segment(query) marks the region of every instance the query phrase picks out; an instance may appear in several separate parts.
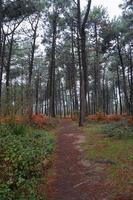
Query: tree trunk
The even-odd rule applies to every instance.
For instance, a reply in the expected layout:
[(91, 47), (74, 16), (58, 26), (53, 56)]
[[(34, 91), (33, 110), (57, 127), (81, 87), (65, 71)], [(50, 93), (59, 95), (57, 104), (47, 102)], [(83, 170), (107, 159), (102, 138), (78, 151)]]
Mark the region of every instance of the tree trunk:
[(10, 104), (9, 106), (10, 98), (10, 88), (9, 90), (10, 84), (10, 74), (11, 60), (13, 46), (14, 38), (14, 32), (13, 30), (10, 42), (10, 46), (9, 51), (8, 59), (6, 67), (6, 106), (5, 115), (9, 115), (10, 113)]
[(4, 63), (5, 52), (5, 48), (6, 44), (5, 46), (6, 39), (6, 35), (4, 35), (3, 38), (3, 43), (1, 51), (1, 55), (0, 62), (1, 62), (0, 65), (0, 115), (2, 112), (1, 110), (2, 106), (2, 79), (3, 75)]
[(102, 85), (103, 95), (102, 94), (103, 98), (103, 111), (105, 115), (106, 102), (105, 104), (105, 66), (104, 68), (103, 71), (104, 69), (103, 74), (103, 80), (101, 81), (103, 81)]
[(65, 103), (64, 90), (62, 82), (61, 84), (61, 88), (62, 94), (63, 106), (64, 118), (66, 117), (66, 108)]
[(52, 46), (51, 61), (49, 73), (49, 95), (50, 101), (49, 112), (50, 116), (55, 117), (55, 61), (56, 45), (57, 29), (57, 22), (58, 14), (55, 12), (53, 20), (53, 31)]
[(35, 84), (37, 85), (35, 85), (36, 91), (36, 99), (35, 110), (36, 116), (38, 114), (38, 110), (39, 96), (39, 81), (40, 83), (39, 79), (39, 75), (38, 73)]
[(4, 1), (0, 0), (0, 68), (1, 66), (1, 60), (2, 56), (1, 58), (2, 46), (2, 28), (3, 24), (2, 26), (3, 22), (2, 9), (3, 2)]
[(87, 102), (88, 88), (88, 69), (86, 59), (86, 34), (84, 28), (81, 33), (81, 56), (82, 64), (83, 76), (84, 88), (84, 92), (85, 98), (84, 96), (85, 100), (85, 114), (88, 115), (88, 106)]
[(126, 109), (129, 114), (130, 111), (130, 105), (128, 97), (127, 90), (126, 81), (125, 68), (122, 55), (121, 52), (121, 50), (119, 42), (119, 38), (117, 38), (117, 47), (120, 61), (122, 69), (123, 79), (123, 87), (125, 99), (125, 103)]
[(101, 95), (102, 97), (101, 93), (100, 78), (100, 73), (99, 58), (99, 49), (98, 40), (97, 25), (95, 21), (94, 26), (95, 38), (95, 42), (96, 54), (95, 69), (95, 81), (96, 87), (95, 85), (96, 89), (96, 112), (101, 112), (102, 110), (102, 102)]
[(129, 57), (130, 61), (130, 78), (131, 76), (130, 80), (131, 78), (130, 87), (130, 98), (131, 108), (130, 111), (132, 116), (133, 114), (133, 66), (132, 53), (132, 48), (130, 45), (130, 50), (129, 54), (130, 58)]
[[(86, 34), (85, 30), (89, 14), (91, 5), (91, 0), (88, 0), (88, 3), (85, 15), (84, 16), (82, 24), (81, 21), (81, 15), (80, 0), (77, 0), (77, 17), (78, 25), (77, 23), (78, 29), (78, 48), (78, 57), (79, 61), (80, 75), (80, 116), (79, 125), (82, 126), (84, 125), (85, 117), (85, 108), (87, 108), (87, 101), (86, 96), (88, 93), (88, 73), (86, 59)], [(81, 50), (81, 55), (80, 53)]]
[(117, 65), (117, 76), (118, 84), (119, 98), (120, 112), (120, 114), (121, 116), (123, 111), (122, 104), (121, 92), (120, 81), (119, 69)]
[(80, 78), (80, 111), (79, 122), (79, 126), (83, 126), (84, 125), (85, 117), (85, 94), (84, 87), (85, 89), (84, 85), (84, 81), (83, 70), (81, 64), (81, 59), (80, 48), (80, 44), (79, 35), (77, 34), (78, 51), (78, 60), (79, 64)]
[(34, 61), (35, 53), (36, 43), (37, 35), (37, 31), (39, 20), (39, 16), (38, 14), (36, 21), (35, 27), (33, 27), (33, 25), (30, 21), (33, 32), (33, 41), (31, 45), (31, 55), (29, 63), (29, 71), (28, 86), (28, 111), (29, 119), (30, 119), (33, 113), (33, 101), (32, 86), (32, 77), (33, 71)]
[[(78, 98), (76, 86), (76, 77), (75, 79), (76, 75), (74, 75), (73, 77), (74, 81), (73, 79), (74, 85), (74, 99), (75, 97), (74, 102), (74, 112), (77, 113), (78, 113)], [(75, 60), (74, 47), (74, 43), (73, 28), (73, 22), (72, 25), (71, 30), (72, 44), (72, 63), (73, 71), (75, 72), (76, 71), (75, 68), (76, 68), (75, 65)]]

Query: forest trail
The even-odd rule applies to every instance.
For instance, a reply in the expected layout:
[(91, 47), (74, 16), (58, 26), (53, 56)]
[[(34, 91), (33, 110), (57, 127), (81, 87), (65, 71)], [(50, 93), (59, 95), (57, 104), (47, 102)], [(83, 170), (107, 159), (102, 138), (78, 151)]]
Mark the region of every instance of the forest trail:
[(89, 162), (83, 160), (83, 154), (82, 150), (81, 145), (85, 140), (85, 136), (82, 130), (75, 125), (69, 120), (61, 120), (59, 124), (58, 132), (57, 145), (54, 157), (53, 166), (53, 171), (48, 180), (47, 191), (47, 199), (50, 200), (109, 200), (108, 196), (111, 192), (111, 188), (110, 183), (106, 183), (106, 177), (105, 170), (99, 171), (97, 170), (99, 166), (97, 164)]

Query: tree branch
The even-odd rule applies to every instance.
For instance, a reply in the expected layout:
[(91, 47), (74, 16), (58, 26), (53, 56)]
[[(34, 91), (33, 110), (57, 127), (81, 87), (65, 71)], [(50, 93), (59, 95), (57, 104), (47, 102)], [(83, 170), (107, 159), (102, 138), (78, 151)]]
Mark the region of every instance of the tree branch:
[(91, 4), (92, 0), (88, 0), (88, 3), (86, 12), (83, 20), (82, 27), (81, 26), (82, 30), (84, 30), (87, 22), (90, 10), (91, 6)]
[(73, 1), (77, 6), (77, 2), (74, 0)]

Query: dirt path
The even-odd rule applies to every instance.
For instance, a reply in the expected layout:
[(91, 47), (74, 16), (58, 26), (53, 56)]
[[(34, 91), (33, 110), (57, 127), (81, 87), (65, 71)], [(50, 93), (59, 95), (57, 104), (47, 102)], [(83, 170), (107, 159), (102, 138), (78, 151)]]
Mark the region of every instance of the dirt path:
[[(82, 160), (82, 154), (81, 143), (84, 142), (85, 138), (84, 134), (77, 126), (73, 125), (71, 121), (67, 120), (61, 120), (59, 126), (59, 131), (57, 142), (57, 147), (54, 158), (53, 167), (53, 172), (48, 182), (47, 189), (47, 199), (50, 200), (109, 200), (108, 196), (112, 192), (113, 194), (113, 190), (111, 187), (110, 183), (107, 183), (106, 176), (104, 170), (98, 170), (100, 166)], [(102, 165), (103, 169), (105, 167)]]

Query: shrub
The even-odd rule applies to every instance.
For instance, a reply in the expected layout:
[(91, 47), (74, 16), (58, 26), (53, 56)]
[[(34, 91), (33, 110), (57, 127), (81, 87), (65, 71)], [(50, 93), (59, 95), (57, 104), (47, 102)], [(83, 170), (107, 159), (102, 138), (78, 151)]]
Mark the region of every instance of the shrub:
[(76, 113), (72, 115), (71, 118), (73, 121), (78, 121), (79, 119), (79, 115)]
[(16, 135), (26, 135), (24, 134), (28, 131), (28, 127), (26, 125), (22, 124), (17, 124), (13, 122), (14, 123), (9, 123), (8, 126), (8, 128), (11, 133), (11, 134)]
[(12, 124), (7, 125), (1, 125), (0, 128), (0, 157), (1, 162), (0, 163), (0, 199), (4, 200), (17, 199), (15, 200), (24, 199), (30, 199), (34, 200), (38, 199), (36, 193), (36, 189), (37, 182), (41, 174), (41, 169), (43, 160), (51, 154), (53, 150), (54, 144), (54, 140), (53, 135), (43, 131), (36, 130), (36, 131), (24, 125)]
[(35, 123), (39, 125), (40, 124), (46, 124), (47, 120), (48, 122), (48, 117), (47, 117), (43, 115), (39, 114), (40, 115), (32, 115), (31, 119), (32, 123)]
[(96, 113), (96, 115), (92, 115), (88, 116), (88, 120), (97, 121), (104, 121), (105, 120), (105, 116), (104, 113)]
[(133, 125), (133, 116), (129, 118), (129, 122), (132, 126)]
[(122, 120), (123, 118), (123, 116), (119, 115), (106, 115), (103, 113), (96, 113), (96, 115), (91, 115), (87, 117), (88, 120), (93, 121), (98, 121), (101, 122), (99, 121), (105, 122), (103, 121), (108, 122), (113, 122), (117, 121), (115, 122)]
[(14, 116), (9, 116), (3, 117), (5, 116), (0, 116), (0, 123), (19, 123), (17, 124), (22, 123), (23, 123), (27, 121), (26, 117), (27, 118), (26, 116), (16, 116), (12, 115)]
[(120, 122), (114, 122), (110, 124), (105, 125), (103, 129), (104, 134), (105, 134), (109, 137), (113, 137), (119, 139), (127, 139), (132, 138), (133, 140), (133, 127), (129, 126), (127, 122), (128, 121), (122, 121)]
[(52, 118), (42, 115), (34, 115), (31, 117), (30, 124), (34, 127), (39, 129), (43, 129), (48, 130), (52, 128), (55, 128), (57, 123), (57, 119)]
[(115, 121), (116, 122), (122, 120), (122, 116), (120, 115), (107, 115), (105, 119), (107, 121), (105, 122), (110, 122)]

